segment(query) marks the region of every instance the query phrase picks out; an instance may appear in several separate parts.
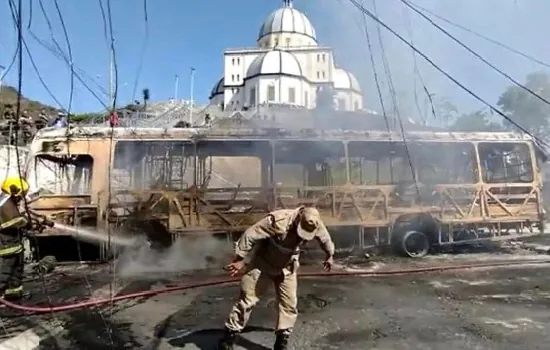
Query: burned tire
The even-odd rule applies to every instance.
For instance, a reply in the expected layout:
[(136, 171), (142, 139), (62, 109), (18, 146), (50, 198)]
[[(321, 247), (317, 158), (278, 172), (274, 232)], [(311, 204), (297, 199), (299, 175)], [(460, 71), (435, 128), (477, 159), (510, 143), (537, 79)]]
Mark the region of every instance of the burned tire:
[(413, 258), (420, 258), (425, 256), (429, 253), (430, 249), (430, 241), (427, 235), (419, 231), (411, 230), (409, 231), (405, 231), (401, 234), (393, 238), (397, 241), (394, 241), (394, 246), (399, 254), (405, 256)]

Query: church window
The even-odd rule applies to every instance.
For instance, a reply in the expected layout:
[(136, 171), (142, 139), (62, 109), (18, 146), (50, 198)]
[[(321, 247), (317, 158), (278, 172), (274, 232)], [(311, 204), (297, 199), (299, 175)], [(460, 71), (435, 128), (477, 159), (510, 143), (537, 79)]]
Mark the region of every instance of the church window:
[(320, 73), (321, 72), (317, 71), (317, 79), (320, 79)]
[(267, 96), (267, 100), (270, 101), (275, 101), (275, 86), (268, 86)]
[(235, 75), (232, 75), (232, 80), (234, 83), (235, 79)]
[(240, 81), (240, 75), (237, 75), (237, 81)]
[(235, 65), (235, 58), (232, 58), (232, 65)]
[(324, 53), (322, 56), (322, 61), (325, 62), (326, 62), (326, 56)]
[(240, 58), (237, 58), (237, 65), (240, 65)]
[(320, 62), (320, 56), (321, 55), (317, 54), (317, 62)]
[(291, 103), (295, 103), (296, 101), (296, 91), (294, 87), (290, 87), (289, 90), (288, 102)]
[(325, 71), (323, 71), (322, 74), (323, 80), (325, 77)]

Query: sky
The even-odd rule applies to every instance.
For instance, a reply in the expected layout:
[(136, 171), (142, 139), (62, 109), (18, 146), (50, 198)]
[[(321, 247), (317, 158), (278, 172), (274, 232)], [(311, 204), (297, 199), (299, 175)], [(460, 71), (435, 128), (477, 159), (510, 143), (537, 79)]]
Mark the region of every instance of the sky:
[[(265, 18), (282, 4), (282, 0), (163, 0), (147, 1), (147, 21), (145, 21), (144, 0), (110, 0), (118, 71), (118, 105), (124, 105), (140, 98), (142, 88), (150, 88), (152, 100), (165, 100), (175, 96), (175, 75), (179, 76), (179, 98), (189, 99), (191, 94), (190, 72), (192, 66), (195, 71), (193, 95), (198, 103), (205, 104), (212, 88), (223, 74), (223, 53), (226, 48), (253, 47), (260, 27)], [(414, 0), (413, 2), (453, 21), (541, 60), (550, 63), (550, 45), (547, 39), (550, 28), (550, 0)], [(380, 19), (389, 25), (407, 40), (412, 40), (415, 46), (462, 83), (492, 104), (496, 104), (498, 97), (511, 82), (494, 71), (420, 17), (407, 9), (400, 0), (362, 0), (366, 8), (377, 13)], [(71, 112), (101, 111), (106, 102), (109, 70), (109, 50), (98, 0), (57, 0), (69, 37), (75, 70), (102, 101), (98, 101), (76, 78)], [(347, 0), (294, 0), (294, 6), (308, 16), (316, 29), (319, 42), (334, 49), (338, 65), (354, 73), (361, 83), (368, 109), (381, 110), (361, 15)], [(483, 105), (470, 96), (416, 55), (418, 73), (416, 75), (413, 52), (384, 28), (380, 28), (384, 50), (402, 114), (412, 115), (425, 114), (427, 98), (419, 82), (420, 76), (430, 93), (438, 99), (448, 99), (464, 112), (480, 109)], [(67, 109), (70, 99), (70, 66), (55, 54), (54, 38), (65, 53), (67, 46), (54, 0), (23, 0), (24, 37), (42, 78), (63, 108)], [(495, 65), (519, 81), (523, 81), (527, 73), (544, 70), (542, 66), (442, 22), (435, 21)], [(14, 54), (17, 38), (7, 0), (0, 3), (0, 65), (8, 66)], [(41, 83), (25, 51), (23, 74), (23, 93), (28, 97), (59, 107)], [(368, 18), (367, 25), (385, 100), (389, 98), (386, 75), (383, 70), (377, 24)], [(17, 85), (17, 64), (5, 75), (4, 84)], [(51, 30), (39, 5), (42, 4), (51, 24)], [(418, 111), (415, 102), (415, 84), (417, 100), (422, 110)], [(37, 41), (34, 35), (51, 48), (46, 48)]]

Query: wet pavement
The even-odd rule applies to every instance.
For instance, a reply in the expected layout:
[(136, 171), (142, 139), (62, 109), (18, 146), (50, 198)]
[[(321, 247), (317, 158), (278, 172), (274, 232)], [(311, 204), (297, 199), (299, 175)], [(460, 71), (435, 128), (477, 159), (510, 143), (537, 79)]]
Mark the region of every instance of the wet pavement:
[[(533, 265), (526, 267), (487, 269), (388, 277), (302, 278), (299, 283), (299, 319), (291, 341), (292, 349), (362, 349), (445, 349), (547, 349), (550, 336), (548, 317), (550, 302), (550, 265)], [(6, 339), (30, 329), (40, 338), (38, 349), (214, 349), (226, 316), (238, 292), (237, 286), (222, 286), (162, 295), (147, 299), (126, 301), (110, 306), (67, 313), (20, 317), (12, 311), (0, 310)], [(44, 303), (46, 298), (40, 292), (46, 284), (54, 304), (73, 301), (94, 293), (108, 293), (110, 278), (103, 267), (98, 267), (59, 270), (44, 282), (36, 281), (27, 283), (35, 292), (29, 303)], [(270, 290), (254, 310), (248, 329), (239, 338), (240, 349), (271, 349), (274, 339), (272, 328), (276, 319), (274, 295)], [(474, 254), (470, 255), (430, 257), (412, 264), (424, 266), (515, 258), (541, 259), (546, 256)], [(123, 293), (158, 287), (190, 279), (201, 280), (202, 276), (182, 275), (143, 280), (119, 281), (113, 292)], [(403, 261), (380, 259), (370, 264), (341, 262), (345, 267), (375, 270), (403, 267)]]

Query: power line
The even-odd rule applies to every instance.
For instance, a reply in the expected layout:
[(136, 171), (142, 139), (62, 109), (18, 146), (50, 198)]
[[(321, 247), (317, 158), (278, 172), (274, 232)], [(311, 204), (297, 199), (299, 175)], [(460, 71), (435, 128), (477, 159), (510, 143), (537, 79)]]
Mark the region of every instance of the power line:
[[(426, 116), (424, 116), (418, 99), (416, 77), (418, 77), (420, 82), (427, 97), (430, 103), (431, 109), (434, 119), (438, 119), (437, 118), (431, 94), (426, 85), (418, 67), (417, 59), (416, 54), (413, 49), (412, 52), (414, 69), (414, 94), (415, 104), (418, 111), (425, 124), (427, 123)], [(414, 45), (414, 36), (410, 17), (405, 8), (404, 10), (404, 14), (406, 21), (411, 43)]]
[(148, 10), (147, 0), (143, 0), (143, 7), (145, 27), (145, 35), (143, 41), (142, 49), (141, 51), (140, 58), (137, 70), (136, 78), (134, 82), (132, 93), (132, 104), (136, 97), (137, 89), (143, 66), (145, 54), (148, 46), (149, 36)]
[[(18, 174), (21, 180), (20, 186), (23, 188), (22, 179), (23, 181), (23, 174), (21, 168), (20, 160), (19, 143), (18, 137), (21, 113), (22, 92), (23, 70), (23, 43), (22, 20), (22, 0), (18, 0), (17, 8), (16, 10), (14, 0), (9, 0), (9, 5), (12, 13), (17, 14), (17, 22), (16, 20), (18, 43), (18, 70), (17, 93), (16, 107), (15, 124), (16, 128), (14, 137), (15, 141), (15, 150), (17, 162), (17, 168)], [(43, 273), (40, 271), (39, 273), (43, 289), (48, 301), (51, 309), (52, 307), (52, 301), (48, 291)], [(24, 208), (29, 220), (31, 216), (28, 202), (26, 196), (23, 197)], [(40, 256), (37, 242), (36, 244), (37, 254)], [(52, 308), (51, 314), (54, 319), (56, 318)]]
[[(29, 60), (39, 80), (52, 99), (57, 103), (60, 108), (60, 109), (64, 109), (64, 107), (59, 100), (58, 100), (49, 87), (45, 82), (39, 70), (27, 44), (24, 38), (22, 38), (21, 42), (25, 48), (27, 54), (29, 58)], [(11, 8), (11, 13), (14, 23), (18, 22), (17, 15), (14, 8)]]
[[(105, 105), (95, 92), (91, 91), (91, 88), (83, 81), (82, 77), (87, 79), (96, 85), (100, 92), (106, 96), (108, 96), (108, 92), (100, 83), (90, 76), (82, 69), (77, 66), (78, 65), (73, 64), (76, 71), (75, 75), (78, 80), (88, 89), (91, 94), (106, 107)], [(31, 36), (36, 42), (42, 46), (58, 59), (68, 64), (69, 60), (68, 60), (67, 56), (60, 52), (40, 38), (30, 29), (28, 31)]]
[[(392, 77), (385, 49), (383, 42), (380, 28), (380, 24), (378, 24), (377, 27), (378, 38), (380, 43), (384, 69), (385, 69), (389, 85), (390, 92), (394, 106), (395, 112), (402, 137), (403, 143), (405, 150), (409, 167), (410, 167), (412, 179), (415, 186), (415, 188), (418, 199), (420, 199), (420, 191), (417, 180), (416, 175), (415, 166), (413, 165), (412, 158), (408, 144), (401, 115), (399, 109)], [(376, 0), (372, 0), (373, 2), (373, 8), (376, 15), (377, 15), (377, 11)]]
[(550, 63), (547, 63), (533, 56), (524, 53), (519, 50), (512, 47), (482, 34), (464, 26), (450, 20), (427, 9), (415, 3), (410, 2), (411, 5), (430, 15), (439, 19), (455, 27), (465, 31), (478, 37), (494, 44), (507, 50), (523, 57), (531, 61), (539, 64), (548, 68), (550, 68)]
[(348, 0), (361, 11), (378, 23), (395, 36), (406, 45), (412, 49), (437, 70), (454, 83), (477, 100), (485, 105), (517, 128), (525, 133), (541, 144), (549, 148), (550, 148), (550, 145), (543, 140), (532, 134), (501, 111), (479, 96), (474, 92), (461, 83), (447, 72), (441, 68), (425, 54), (405, 39), (398, 33), (359, 3), (357, 0)]
[[(103, 7), (102, 0), (98, 0), (100, 5), (103, 20), (105, 27), (109, 29), (110, 49), (113, 71), (114, 69), (114, 88), (111, 113), (116, 113), (116, 105), (118, 90), (118, 67), (116, 58), (115, 43), (115, 38), (114, 38), (112, 21), (111, 4), (110, 0), (106, 0), (107, 15), (106, 15)], [(109, 148), (108, 185), (107, 205), (110, 205), (112, 198), (112, 170), (114, 135), (114, 124), (111, 124)], [(114, 262), (109, 263), (109, 272), (112, 276), (112, 280), (109, 284), (109, 291), (111, 302), (111, 310), (113, 310), (114, 302), (114, 294), (113, 287), (116, 281), (116, 272), (114, 268)], [(111, 251), (112, 242), (111, 244), (112, 234), (111, 225), (108, 219), (107, 222), (107, 227), (108, 239), (107, 243), (108, 251)], [(114, 315), (111, 311), (110, 318)], [(114, 342), (112, 346), (114, 349)]]
[[(372, 69), (380, 105), (381, 105), (382, 112), (385, 123), (386, 128), (388, 132), (390, 145), (392, 144), (391, 130), (383, 97), (379, 79), (378, 72), (373, 52), (372, 45), (365, 13), (361, 15), (362, 19), (363, 29), (366, 41), (371, 65)], [(393, 167), (390, 167), (390, 179), (393, 183)], [(390, 163), (391, 165), (393, 155), (390, 151), (389, 159), (390, 157)], [(362, 0), (363, 4), (364, 0)]]
[(58, 0), (54, 0), (54, 4), (59, 18), (65, 39), (66, 42), (69, 61), (71, 74), (70, 79), (70, 86), (69, 101), (67, 109), (67, 122), (68, 124), (67, 131), (69, 126), (70, 120), (70, 116), (72, 105), (74, 94), (74, 75), (75, 75), (73, 63), (73, 58), (72, 49), (67, 30), (63, 16), (59, 7)]
[[(56, 57), (62, 60), (67, 64), (69, 64), (69, 61), (65, 54), (59, 52), (51, 47), (30, 30), (29, 31), (32, 38), (49, 51)], [(75, 72), (75, 76), (85, 88), (89, 92), (90, 92), (95, 99), (107, 110), (108, 108), (107, 104), (99, 97), (83, 79), (81, 75), (87, 75), (82, 69), (76, 68), (81, 74)], [(94, 79), (88, 78), (92, 81), (99, 85), (98, 83), (93, 80)], [(105, 94), (107, 92), (101, 91)], [(99, 86), (101, 90), (101, 88), (103, 87)]]
[(486, 59), (447, 31), (436, 23), (430, 18), (410, 4), (407, 0), (399, 0), (403, 3), (408, 7), (425, 19), (442, 32), (454, 41), (464, 48), (491, 68), (509, 80), (522, 89), (526, 91), (546, 104), (550, 105), (550, 101), (541, 96), (531, 89), (516, 80), (508, 74), (503, 71), (491, 63)]

